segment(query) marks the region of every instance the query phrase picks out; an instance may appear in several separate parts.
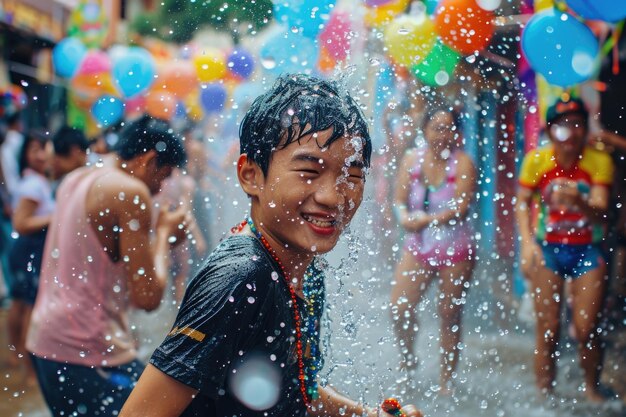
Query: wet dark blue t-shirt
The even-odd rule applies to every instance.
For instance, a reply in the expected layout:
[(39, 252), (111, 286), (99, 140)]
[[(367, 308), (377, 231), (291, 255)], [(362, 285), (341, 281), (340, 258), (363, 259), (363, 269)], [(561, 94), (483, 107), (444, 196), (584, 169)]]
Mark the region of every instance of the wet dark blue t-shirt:
[[(278, 265), (272, 260), (256, 238), (245, 235), (234, 235), (224, 240), (210, 256), (202, 270), (191, 280), (173, 328), (166, 338), (153, 354), (150, 363), (165, 373), (200, 392), (181, 416), (282, 416), (304, 416), (306, 411), (299, 388), (294, 323), (290, 294)], [(304, 313), (303, 303), (299, 302), (300, 312)], [(273, 404), (269, 409), (259, 410)]]

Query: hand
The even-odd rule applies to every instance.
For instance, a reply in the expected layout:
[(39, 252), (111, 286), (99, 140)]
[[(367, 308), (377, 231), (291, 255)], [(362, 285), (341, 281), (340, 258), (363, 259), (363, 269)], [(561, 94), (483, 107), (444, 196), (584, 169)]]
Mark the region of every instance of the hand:
[(190, 217), (184, 207), (180, 206), (173, 211), (169, 211), (166, 207), (160, 210), (156, 225), (157, 233), (165, 233), (168, 237), (168, 241), (174, 245), (177, 245), (183, 242), (187, 237), (189, 224), (191, 223)]
[(551, 196), (551, 203), (559, 207), (563, 207), (566, 211), (567, 207), (578, 206), (582, 203), (582, 196), (575, 181), (568, 180), (564, 180), (555, 184)]
[(531, 276), (535, 271), (537, 267), (544, 264), (544, 260), (542, 250), (538, 243), (533, 241), (531, 242), (522, 244), (521, 249), (520, 266), (523, 273), (527, 278)]
[(605, 150), (608, 152), (612, 152), (616, 146), (616, 142), (619, 142), (619, 137), (615, 134), (608, 131), (603, 130), (593, 134), (589, 138), (589, 143), (597, 148), (601, 150)]
[[(406, 417), (424, 417), (424, 414), (413, 405), (409, 405), (402, 407), (402, 411)], [(367, 413), (367, 417), (393, 417), (393, 415), (385, 412), (380, 409), (380, 406), (373, 409), (369, 409)]]
[(416, 211), (403, 216), (401, 220), (401, 224), (404, 229), (409, 232), (418, 232), (422, 230), (428, 226), (432, 221), (432, 217), (424, 212), (422, 211)]

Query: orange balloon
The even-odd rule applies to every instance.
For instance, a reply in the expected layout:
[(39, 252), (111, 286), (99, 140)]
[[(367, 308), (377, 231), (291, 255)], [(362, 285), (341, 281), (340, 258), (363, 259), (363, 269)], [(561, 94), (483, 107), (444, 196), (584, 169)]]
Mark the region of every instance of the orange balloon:
[(153, 117), (169, 121), (172, 119), (176, 111), (176, 99), (174, 95), (166, 91), (151, 91), (146, 98), (146, 112)]
[(192, 63), (187, 61), (176, 61), (165, 63), (158, 71), (158, 76), (151, 90), (165, 90), (172, 93), (182, 99), (198, 88), (198, 82), (195, 69)]
[(337, 63), (330, 52), (328, 51), (326, 47), (322, 46), (319, 53), (318, 68), (323, 72), (328, 72), (333, 71)]
[(476, 0), (442, 0), (438, 5), (435, 20), (435, 25), (443, 43), (455, 50), (463, 54), (470, 54), (483, 49), (488, 45), (492, 37), (494, 29), (492, 22), (494, 16), (493, 12), (485, 10), (478, 6)]
[(95, 100), (101, 96), (106, 94), (107, 95), (119, 96), (119, 94), (115, 88), (110, 73), (106, 72), (93, 74), (78, 74), (73, 77), (70, 82), (70, 87), (74, 95), (77, 106), (82, 109), (90, 109)]

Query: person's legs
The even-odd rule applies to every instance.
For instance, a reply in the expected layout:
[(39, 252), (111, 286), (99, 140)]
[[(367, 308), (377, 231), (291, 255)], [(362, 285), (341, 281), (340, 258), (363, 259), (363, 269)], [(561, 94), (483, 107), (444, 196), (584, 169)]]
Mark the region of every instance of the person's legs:
[(94, 368), (57, 362), (31, 356), (43, 396), (51, 412), (54, 417), (65, 417), (73, 415), (104, 416), (116, 416), (119, 412), (143, 370), (144, 366), (140, 361), (134, 361), (118, 367), (106, 368)]
[(11, 299), (11, 303), (7, 315), (7, 325), (8, 339), (11, 352), (8, 359), (8, 365), (11, 367), (18, 367), (19, 363), (19, 355), (25, 355), (25, 348), (22, 342), (22, 335), (23, 319), (27, 304), (19, 299)]
[(418, 327), (417, 314), (416, 309), (433, 278), (433, 271), (429, 269), (417, 262), (414, 255), (405, 250), (395, 272), (395, 284), (392, 288), (391, 295), (391, 301), (392, 305), (391, 310), (393, 323), (395, 332), (399, 340), (400, 349), (405, 361), (409, 361), (413, 363), (405, 363), (402, 367), (410, 368), (416, 366), (413, 356)]
[(553, 392), (556, 373), (555, 355), (559, 338), (561, 301), (564, 284), (564, 279), (551, 269), (545, 266), (537, 266), (529, 278), (531, 283), (536, 319), (536, 347), (534, 364), (536, 379), (536, 385), (543, 395)]
[(597, 330), (599, 326), (603, 305), (606, 286), (606, 265), (602, 262), (597, 268), (587, 272), (574, 280), (571, 284), (572, 298), (572, 318), (579, 344), (579, 352), (581, 367), (583, 368), (586, 387), (586, 396), (592, 401), (601, 401), (603, 398), (598, 391), (598, 386), (603, 352), (600, 338), (600, 334)]
[(474, 261), (461, 261), (452, 266), (443, 268), (439, 272), (440, 281), (439, 314), (441, 322), (440, 334), (442, 351), (441, 360), (441, 371), (440, 376), (442, 391), (449, 392), (453, 374), (456, 370), (459, 354), (458, 345), (461, 340), (462, 328), (461, 330), (462, 313), (468, 289), (465, 285), (471, 278), (474, 265)]

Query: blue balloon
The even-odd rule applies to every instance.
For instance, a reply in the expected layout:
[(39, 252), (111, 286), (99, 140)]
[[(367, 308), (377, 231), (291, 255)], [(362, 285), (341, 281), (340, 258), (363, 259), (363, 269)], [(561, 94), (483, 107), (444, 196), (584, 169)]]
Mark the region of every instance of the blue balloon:
[(239, 48), (232, 51), (227, 60), (227, 65), (231, 73), (232, 73), (244, 79), (246, 79), (253, 73), (254, 69), (254, 59), (252, 55), (247, 51), (243, 49)]
[(593, 74), (596, 68), (596, 62), (599, 51), (598, 41), (588, 27), (569, 14), (550, 9), (532, 16), (522, 34), (522, 49), (531, 67), (537, 72), (544, 76), (548, 83), (563, 87), (575, 85), (588, 80)]
[(211, 83), (205, 85), (201, 87), (200, 98), (200, 102), (203, 108), (206, 113), (218, 112), (222, 111), (225, 103), (227, 94), (224, 86), (220, 83)]
[(70, 37), (62, 40), (53, 48), (52, 54), (52, 58), (55, 71), (61, 77), (69, 78), (73, 76), (80, 66), (80, 64), (87, 53), (87, 49), (81, 41), (75, 38)]
[(124, 112), (124, 105), (123, 101), (116, 97), (109, 95), (104, 95), (99, 98), (96, 101), (92, 106), (91, 111), (93, 116), (98, 123), (104, 127), (110, 126), (116, 123), (122, 119)]
[(312, 73), (318, 61), (319, 50), (317, 41), (306, 37), (299, 33), (288, 32), (279, 32), (268, 40), (260, 52), (261, 64), (265, 70), (274, 75), (279, 75), (282, 73)]
[(600, 20), (608, 22), (617, 22), (625, 18), (626, 18), (626, 1), (622, 0), (567, 0), (567, 4), (571, 9), (584, 18), (594, 20)]
[(296, 28), (305, 36), (311, 38), (315, 38), (328, 20), (329, 16), (335, 5), (336, 0), (321, 0), (317, 1), (305, 0), (272, 0), (274, 7), (274, 15), (277, 21), (291, 28)]
[(130, 47), (125, 54), (115, 59), (112, 66), (112, 77), (119, 89), (126, 98), (134, 97), (148, 89), (153, 82), (156, 71), (156, 65), (153, 58), (149, 52), (143, 48), (137, 47)]

